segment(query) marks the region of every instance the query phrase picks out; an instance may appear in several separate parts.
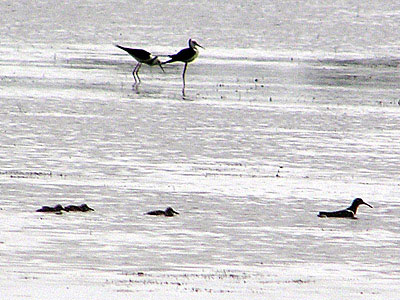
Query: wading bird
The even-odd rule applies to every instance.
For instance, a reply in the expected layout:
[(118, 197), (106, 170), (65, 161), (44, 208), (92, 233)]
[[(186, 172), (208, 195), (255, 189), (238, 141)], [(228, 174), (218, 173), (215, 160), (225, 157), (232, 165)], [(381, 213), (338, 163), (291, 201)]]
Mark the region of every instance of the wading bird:
[(355, 198), (357, 199), (354, 199), (350, 207), (346, 208), (347, 209), (331, 212), (319, 212), (318, 217), (326, 217), (345, 218), (351, 218), (356, 219), (355, 215), (357, 211), (359, 205), (363, 204), (369, 206), (370, 208), (374, 208), (372, 206), (365, 202), (360, 198)]
[(138, 73), (142, 64), (146, 64), (150, 66), (159, 65), (163, 72), (165, 72), (158, 57), (158, 56), (153, 55), (147, 51), (142, 49), (137, 49), (129, 48), (118, 45), (115, 46), (125, 51), (133, 57), (138, 62), (132, 72), (135, 81), (135, 85), (141, 83), (140, 77), (139, 77)]
[(162, 63), (165, 64), (175, 62), (183, 62), (185, 63), (182, 75), (183, 83), (182, 94), (184, 98), (185, 96), (185, 75), (188, 63), (194, 61), (197, 57), (199, 53), (198, 47), (204, 48), (195, 41), (191, 39), (188, 40), (189, 47), (181, 50), (177, 53), (169, 56), (171, 59)]

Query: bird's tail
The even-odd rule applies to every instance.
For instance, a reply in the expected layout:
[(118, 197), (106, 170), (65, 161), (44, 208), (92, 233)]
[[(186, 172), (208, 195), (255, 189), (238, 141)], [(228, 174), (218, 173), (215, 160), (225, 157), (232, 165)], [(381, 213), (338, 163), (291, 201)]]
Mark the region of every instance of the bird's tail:
[(126, 48), (122, 46), (116, 44), (115, 46), (121, 49), (126, 51)]
[(124, 51), (125, 51), (129, 54), (130, 54), (129, 49), (130, 51), (130, 48), (124, 47), (116, 44), (115, 46), (123, 50)]
[(162, 61), (162, 65), (174, 62), (175, 61), (177, 61), (173, 58), (171, 57), (173, 56), (169, 56), (171, 59), (167, 61), (163, 62)]

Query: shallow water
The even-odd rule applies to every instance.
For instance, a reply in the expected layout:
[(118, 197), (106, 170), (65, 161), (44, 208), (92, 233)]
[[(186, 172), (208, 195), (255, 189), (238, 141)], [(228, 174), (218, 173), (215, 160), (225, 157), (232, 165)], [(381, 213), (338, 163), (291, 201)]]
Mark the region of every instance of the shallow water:
[[(257, 2), (249, 4), (238, 1), (214, 4), (208, 1), (147, 4), (143, 2), (133, 4), (117, 1), (71, 1), (67, 4), (44, 1), (18, 3), (3, 1), (0, 6), (4, 12), (0, 51), (0, 189), (2, 197), (0, 204), (0, 295), (8, 299), (125, 299), (129, 297), (151, 299), (242, 299), (250, 295), (252, 299), (334, 299), (341, 298), (396, 299), (400, 280), (398, 179), (399, 175), (399, 87), (398, 24), (398, 3), (377, 1), (368, 4), (349, 0), (344, 7), (328, 3)], [(163, 56), (184, 47), (188, 37), (195, 37), (205, 48), (196, 61), (187, 68), (187, 100), (181, 98), (181, 64), (168, 65), (164, 75), (159, 68), (141, 67), (142, 83), (138, 89), (132, 88), (132, 59), (114, 47), (114, 43), (142, 47)], [(318, 210), (334, 210), (348, 206), (354, 197), (361, 197), (375, 208), (360, 207), (357, 220), (317, 219)], [(64, 205), (86, 203), (96, 210), (92, 213), (38, 214), (36, 208), (57, 203)], [(173, 206), (181, 214), (173, 219), (144, 216), (145, 211)]]

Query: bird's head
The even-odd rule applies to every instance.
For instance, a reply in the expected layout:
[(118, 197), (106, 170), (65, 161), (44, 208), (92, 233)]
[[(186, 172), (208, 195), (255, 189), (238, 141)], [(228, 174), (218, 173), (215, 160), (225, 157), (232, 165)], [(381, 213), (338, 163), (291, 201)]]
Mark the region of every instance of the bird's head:
[(163, 67), (162, 68), (162, 63), (159, 59), (158, 56), (154, 56), (152, 63), (152, 65), (156, 65), (160, 66), (160, 67), (165, 74), (165, 71)]
[(175, 214), (180, 214), (171, 207), (168, 207), (165, 211), (165, 215), (168, 216), (173, 216)]
[(188, 44), (189, 42), (189, 46), (190, 48), (194, 48), (199, 47), (204, 49), (204, 47), (203, 47), (194, 40), (190, 39), (189, 38)]
[(357, 207), (358, 207), (358, 206), (363, 204), (370, 207), (370, 208), (374, 208), (371, 205), (365, 202), (360, 198), (357, 198), (353, 200), (352, 207), (353, 205)]

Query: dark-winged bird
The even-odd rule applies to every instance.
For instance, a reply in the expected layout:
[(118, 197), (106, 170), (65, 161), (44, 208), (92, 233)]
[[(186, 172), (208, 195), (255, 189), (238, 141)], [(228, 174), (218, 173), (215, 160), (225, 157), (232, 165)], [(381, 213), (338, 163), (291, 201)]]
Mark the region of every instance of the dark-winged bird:
[(354, 199), (350, 207), (347, 208), (343, 210), (336, 211), (330, 212), (319, 212), (318, 217), (326, 217), (345, 218), (351, 218), (356, 219), (355, 215), (359, 206), (363, 204), (373, 208), (371, 205), (365, 202), (360, 198), (355, 198), (357, 199)]
[(36, 212), (50, 212), (61, 213), (62, 210), (64, 210), (63, 206), (59, 204), (57, 204), (57, 205), (53, 207), (47, 206), (42, 206), (42, 208), (36, 210)]
[(124, 47), (119, 45), (115, 46), (125, 51), (133, 57), (138, 62), (132, 72), (135, 82), (135, 84), (141, 82), (140, 78), (138, 75), (140, 68), (143, 63), (148, 65), (150, 66), (159, 65), (163, 72), (165, 72), (158, 57), (153, 55), (149, 52), (145, 50), (141, 49), (137, 49)]
[(95, 210), (91, 208), (86, 204), (82, 204), (78, 206), (76, 205), (69, 205), (64, 207), (64, 210), (68, 212), (77, 212), (75, 211), (82, 212), (93, 211)]
[(189, 47), (181, 50), (177, 53), (169, 56), (171, 59), (165, 62), (162, 64), (166, 64), (174, 62), (183, 62), (185, 63), (182, 75), (183, 83), (182, 94), (184, 98), (185, 96), (185, 75), (188, 63), (190, 63), (194, 61), (197, 57), (199, 53), (198, 47), (204, 48), (195, 41), (191, 39), (189, 39), (188, 43)]
[(168, 207), (165, 211), (161, 210), (157, 210), (148, 212), (145, 214), (149, 215), (153, 215), (164, 216), (171, 217), (175, 215), (175, 214), (179, 214), (179, 213), (175, 211), (172, 207)]

